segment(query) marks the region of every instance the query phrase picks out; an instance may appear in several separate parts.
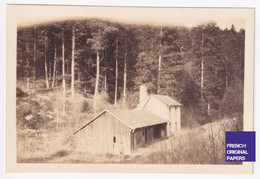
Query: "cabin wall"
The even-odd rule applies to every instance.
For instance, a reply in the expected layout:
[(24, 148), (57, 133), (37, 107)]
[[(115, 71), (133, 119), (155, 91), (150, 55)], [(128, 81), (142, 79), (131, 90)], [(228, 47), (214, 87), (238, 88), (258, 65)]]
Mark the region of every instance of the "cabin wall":
[(181, 111), (180, 113), (181, 107), (177, 107), (176, 110), (176, 114), (177, 118), (176, 116), (177, 126), (177, 132), (180, 132), (181, 130)]
[(78, 149), (82, 151), (86, 151), (92, 153), (102, 153), (123, 154), (128, 155), (130, 154), (131, 146), (131, 132), (129, 128), (121, 122), (109, 114), (105, 113), (99, 117), (83, 129), (76, 134), (79, 142), (78, 143)]
[(168, 137), (172, 135), (173, 133), (181, 131), (181, 127), (180, 112), (180, 106), (177, 106), (169, 107), (158, 99), (152, 96), (145, 106), (144, 109), (148, 110), (161, 117), (164, 119), (169, 121), (167, 125), (167, 135)]
[(169, 120), (169, 109), (166, 104), (165, 104), (156, 98), (152, 96), (151, 96), (150, 100), (148, 102), (144, 107), (144, 109), (149, 111), (166, 120)]
[(171, 107), (170, 112), (170, 120), (171, 124), (170, 125), (170, 129), (172, 134), (176, 132), (179, 132), (181, 129), (180, 111), (180, 107), (178, 106), (174, 107)]

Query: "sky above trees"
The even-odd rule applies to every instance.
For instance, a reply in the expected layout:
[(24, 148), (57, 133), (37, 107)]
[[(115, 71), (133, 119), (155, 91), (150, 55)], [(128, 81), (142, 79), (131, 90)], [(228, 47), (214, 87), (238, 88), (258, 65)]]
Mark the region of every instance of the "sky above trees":
[(180, 25), (188, 27), (191, 27), (199, 25), (203, 23), (216, 22), (221, 29), (229, 28), (233, 24), (238, 31), (241, 28), (245, 29), (245, 16), (246, 11), (241, 11), (241, 9), (207, 8), (145, 8), (137, 7), (139, 8), (129, 7), (99, 7), (73, 6), (25, 6), (22, 8), (17, 9), (17, 16), (15, 19), (17, 23), (23, 26), (30, 25), (37, 23), (43, 23), (47, 21), (54, 20), (59, 20), (71, 18), (83, 18), (90, 17), (103, 18), (114, 21), (130, 23), (152, 24), (157, 25)]

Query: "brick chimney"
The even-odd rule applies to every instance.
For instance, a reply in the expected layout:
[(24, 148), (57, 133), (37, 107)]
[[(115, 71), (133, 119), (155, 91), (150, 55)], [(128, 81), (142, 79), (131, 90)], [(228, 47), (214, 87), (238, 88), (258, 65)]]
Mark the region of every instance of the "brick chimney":
[(147, 88), (146, 85), (142, 84), (140, 87), (139, 94), (139, 103), (143, 102), (148, 96)]

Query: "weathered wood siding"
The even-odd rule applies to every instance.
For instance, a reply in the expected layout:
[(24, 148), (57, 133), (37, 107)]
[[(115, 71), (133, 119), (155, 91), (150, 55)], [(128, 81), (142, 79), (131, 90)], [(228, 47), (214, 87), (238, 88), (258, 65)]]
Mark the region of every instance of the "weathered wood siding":
[(176, 106), (178, 107), (171, 107), (170, 112), (171, 125), (171, 131), (172, 133), (177, 132), (179, 132), (181, 130), (181, 126), (180, 113), (180, 107)]
[(135, 130), (133, 135), (131, 136), (133, 137), (132, 140), (133, 140), (132, 142), (133, 144), (132, 149), (136, 149), (144, 146), (153, 142), (157, 139), (160, 139), (166, 137), (167, 129), (166, 124), (160, 124), (158, 125), (150, 126), (142, 128), (137, 129)]
[(105, 113), (92, 122), (87, 126), (76, 134), (78, 139), (78, 149), (82, 151), (86, 151), (92, 153), (106, 153), (119, 154), (121, 153), (126, 155), (130, 154), (131, 148), (131, 131), (128, 127), (118, 120), (114, 118), (114, 117), (107, 113)]

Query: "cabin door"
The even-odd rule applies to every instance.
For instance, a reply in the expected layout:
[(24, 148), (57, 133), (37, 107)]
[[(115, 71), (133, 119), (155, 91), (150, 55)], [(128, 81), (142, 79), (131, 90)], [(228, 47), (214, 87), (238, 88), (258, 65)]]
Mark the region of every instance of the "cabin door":
[(124, 146), (122, 142), (123, 141), (120, 141), (118, 137), (117, 139), (115, 135), (113, 138), (113, 145), (112, 143), (113, 147), (112, 145), (113, 149), (113, 154), (117, 155), (120, 154), (124, 154), (125, 150), (124, 152)]
[(113, 154), (117, 155), (122, 154), (126, 153), (125, 152), (124, 150), (124, 146), (125, 145), (121, 144), (116, 143), (118, 144), (113, 144)]

